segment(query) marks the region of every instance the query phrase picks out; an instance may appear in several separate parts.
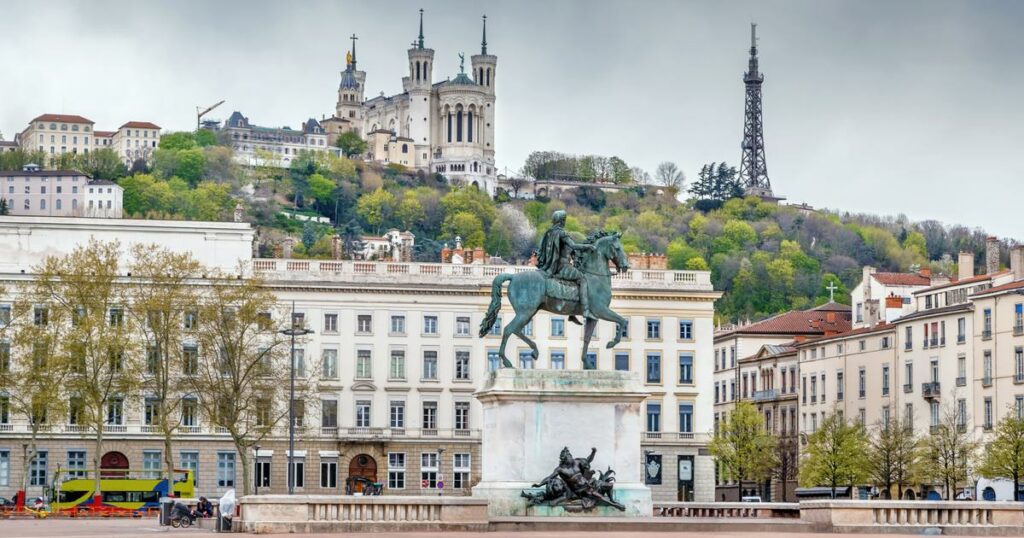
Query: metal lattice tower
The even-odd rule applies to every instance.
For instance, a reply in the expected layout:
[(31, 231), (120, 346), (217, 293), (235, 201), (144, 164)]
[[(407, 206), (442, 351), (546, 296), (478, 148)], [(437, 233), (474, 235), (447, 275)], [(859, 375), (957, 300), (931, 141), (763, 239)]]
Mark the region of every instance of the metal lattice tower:
[(767, 172), (764, 145), (762, 114), (762, 95), (761, 86), (765, 77), (758, 70), (756, 24), (751, 23), (751, 44), (748, 71), (743, 75), (746, 88), (745, 101), (744, 137), (742, 144), (742, 154), (739, 177), (746, 194), (768, 198), (774, 198)]

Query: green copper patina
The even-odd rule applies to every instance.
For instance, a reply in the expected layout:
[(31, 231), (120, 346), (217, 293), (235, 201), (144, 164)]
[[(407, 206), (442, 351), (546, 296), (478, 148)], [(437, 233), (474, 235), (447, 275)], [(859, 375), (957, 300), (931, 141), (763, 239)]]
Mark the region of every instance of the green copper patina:
[(511, 274), (500, 274), (493, 280), (491, 302), (480, 328), (480, 337), (486, 335), (495, 323), (501, 306), (502, 286), (509, 281), (508, 296), (515, 313), (515, 318), (504, 327), (499, 353), (503, 367), (514, 367), (504, 354), (509, 337), (514, 334), (530, 346), (535, 361), (539, 355), (537, 344), (521, 332), (539, 310), (570, 316), (571, 322), (580, 323), (575, 316), (580, 314), (584, 319), (584, 340), (581, 360), (585, 362), (587, 350), (598, 320), (612, 321), (617, 324), (616, 337), (606, 345), (609, 349), (619, 344), (627, 320), (610, 309), (611, 295), (611, 262), (620, 273), (629, 270), (627, 258), (620, 241), (620, 234), (598, 231), (591, 233), (586, 242), (575, 242), (564, 228), (566, 217), (565, 211), (556, 211), (552, 217), (552, 226), (545, 232), (537, 259), (537, 270)]

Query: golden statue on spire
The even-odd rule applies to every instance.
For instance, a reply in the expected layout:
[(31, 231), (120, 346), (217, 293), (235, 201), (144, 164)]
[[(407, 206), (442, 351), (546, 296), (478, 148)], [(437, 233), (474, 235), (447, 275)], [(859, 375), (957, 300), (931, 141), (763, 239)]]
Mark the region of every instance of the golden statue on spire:
[(352, 64), (352, 55), (351, 51), (347, 51), (346, 54), (346, 64), (347, 66)]

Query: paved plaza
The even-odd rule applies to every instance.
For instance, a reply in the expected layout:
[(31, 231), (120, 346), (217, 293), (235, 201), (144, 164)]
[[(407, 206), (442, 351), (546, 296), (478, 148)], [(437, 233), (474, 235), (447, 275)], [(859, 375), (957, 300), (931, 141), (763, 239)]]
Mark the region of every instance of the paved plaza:
[[(56, 519), (44, 520), (16, 519), (0, 520), (0, 535), (4, 538), (59, 538), (82, 537), (142, 537), (166, 534), (170, 536), (191, 536), (212, 534), (212, 531), (195, 528), (177, 529), (159, 526), (155, 519)], [(660, 532), (524, 532), (444, 533), (439, 532), (421, 533), (412, 532), (344, 534), (346, 536), (384, 538), (444, 538), (456, 534), (461, 538), (500, 538), (513, 535), (518, 538), (542, 538), (556, 535), (560, 538), (592, 538), (597, 533), (603, 538), (628, 538), (642, 534), (657, 538), (692, 538), (712, 536), (716, 538), (744, 538), (752, 535), (750, 531), (720, 532)], [(821, 534), (794, 532), (757, 532), (758, 536), (765, 538), (799, 538), (825, 535)], [(275, 534), (259, 536), (272, 537), (299, 536), (311, 538), (337, 537), (343, 534)], [(885, 537), (892, 538), (893, 534), (857, 534), (860, 538)]]

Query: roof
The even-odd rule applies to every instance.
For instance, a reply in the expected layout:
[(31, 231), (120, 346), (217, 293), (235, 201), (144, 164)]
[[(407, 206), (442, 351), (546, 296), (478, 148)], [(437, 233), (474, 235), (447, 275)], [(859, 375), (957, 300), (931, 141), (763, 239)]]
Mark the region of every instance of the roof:
[(150, 122), (136, 121), (128, 121), (119, 128), (135, 128), (156, 129), (158, 130), (162, 128), (157, 125)]
[(923, 276), (918, 273), (903, 273), (881, 272), (876, 272), (871, 275), (880, 283), (890, 286), (929, 286), (931, 282), (930, 278)]
[(96, 180), (92, 180), (88, 182), (88, 185), (117, 185), (117, 183), (113, 181), (109, 180), (102, 179), (98, 179)]
[(973, 305), (968, 302), (937, 308), (922, 310), (901, 317), (895, 320), (894, 323), (904, 322), (939, 315), (951, 313), (969, 311), (973, 309)]
[(18, 146), (18, 143), (14, 141), (6, 141), (0, 140), (0, 146), (10, 146), (15, 147), (13, 146)]
[(461, 72), (454, 78), (447, 82), (448, 85), (468, 85), (477, 86), (476, 82), (463, 72)]
[(27, 171), (23, 170), (9, 171), (0, 171), (0, 176), (9, 177), (34, 177), (81, 176), (89, 177), (86, 173), (78, 170), (70, 169), (68, 170), (49, 170)]
[(81, 123), (94, 124), (93, 121), (78, 115), (60, 114), (48, 114), (43, 114), (31, 120), (32, 122), (43, 121), (49, 121), (71, 123)]
[(983, 297), (998, 294), (1015, 290), (1024, 290), (1024, 280), (1018, 280), (1016, 281), (1002, 285), (993, 287), (972, 295), (969, 297), (974, 298)]
[(786, 356), (797, 352), (795, 341), (783, 344), (765, 344), (761, 346), (755, 354), (740, 359), (740, 362), (746, 362), (761, 359)]
[(821, 335), (828, 333), (848, 331), (851, 326), (851, 314), (849, 306), (831, 302), (813, 309), (802, 311), (792, 311), (776, 315), (765, 320), (729, 330), (715, 335), (715, 341), (726, 336), (735, 334), (788, 335)]
[(94, 137), (113, 137), (116, 132), (114, 131), (107, 131), (95, 130), (93, 131)]
[(224, 125), (226, 128), (230, 127), (245, 128), (249, 127), (248, 119), (242, 115), (239, 111), (234, 111), (225, 122)]
[(357, 90), (359, 87), (359, 83), (350, 64), (346, 70), (342, 72), (341, 83), (340, 81), (339, 89), (344, 89)]
[(323, 128), (318, 121), (314, 118), (310, 118), (302, 124), (303, 132), (309, 134), (324, 134), (325, 132)]
[(1008, 269), (1003, 271), (991, 274), (977, 275), (972, 277), (959, 280), (953, 280), (950, 282), (933, 286), (920, 290), (916, 290), (913, 292), (915, 295), (955, 286), (969, 284), (989, 280), (997, 276), (1001, 276), (1010, 272)]
[(874, 333), (895, 331), (895, 325), (883, 322), (871, 327), (864, 327), (846, 331), (836, 334), (809, 339), (803, 342), (795, 344), (799, 348), (818, 344), (825, 342), (844, 339), (855, 336), (860, 336)]

